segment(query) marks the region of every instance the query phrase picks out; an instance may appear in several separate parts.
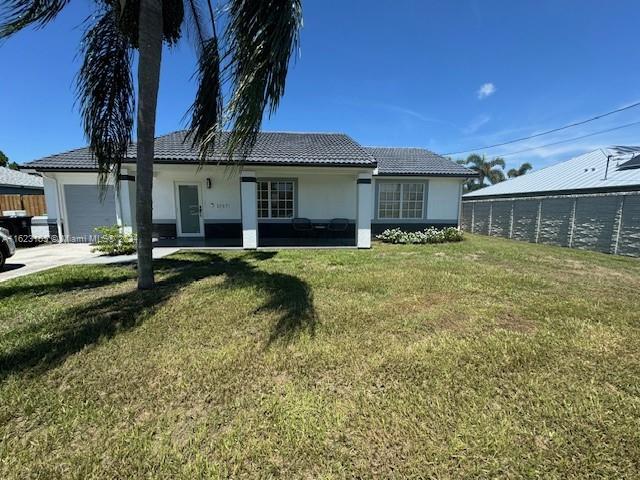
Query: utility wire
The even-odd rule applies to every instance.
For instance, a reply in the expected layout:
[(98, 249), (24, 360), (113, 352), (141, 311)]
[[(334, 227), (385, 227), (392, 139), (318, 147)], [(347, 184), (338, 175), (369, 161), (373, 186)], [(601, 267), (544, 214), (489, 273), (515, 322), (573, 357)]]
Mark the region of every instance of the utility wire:
[(600, 119), (604, 117), (630, 109), (639, 106), (640, 102), (636, 102), (636, 103), (599, 115), (592, 117), (588, 119), (573, 123), (536, 134), (525, 137), (519, 138), (504, 142), (487, 146), (461, 151), (446, 153), (442, 155), (454, 155), (485, 150), (518, 142), (546, 135), (584, 124)]
[(601, 134), (626, 128), (637, 125), (640, 125), (640, 121), (638, 121), (604, 130), (599, 131), (584, 135), (551, 143), (507, 153), (499, 156), (504, 157), (522, 153), (560, 144), (582, 139)]

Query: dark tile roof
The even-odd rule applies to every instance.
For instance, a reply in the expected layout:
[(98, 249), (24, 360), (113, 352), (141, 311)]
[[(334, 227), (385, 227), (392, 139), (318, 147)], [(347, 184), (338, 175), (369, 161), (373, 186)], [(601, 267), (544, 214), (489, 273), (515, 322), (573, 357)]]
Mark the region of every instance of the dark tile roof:
[[(338, 133), (303, 133), (261, 132), (252, 151), (244, 162), (245, 164), (286, 165), (368, 166), (375, 167), (375, 161), (367, 151), (347, 135)], [(185, 140), (185, 131), (178, 131), (155, 138), (155, 159), (157, 163), (198, 163), (197, 151), (191, 148), (190, 142)], [(96, 165), (88, 148), (87, 147), (53, 155), (30, 162), (24, 167), (45, 170), (70, 170), (95, 169)], [(223, 132), (207, 162), (214, 163), (228, 163), (228, 159), (224, 153), (224, 145), (227, 134)], [(126, 162), (134, 162), (136, 157), (136, 147), (133, 143), (127, 151)]]
[(378, 162), (378, 175), (423, 175), (436, 176), (469, 177), (476, 176), (473, 171), (444, 157), (425, 149), (419, 148), (379, 147), (364, 147)]

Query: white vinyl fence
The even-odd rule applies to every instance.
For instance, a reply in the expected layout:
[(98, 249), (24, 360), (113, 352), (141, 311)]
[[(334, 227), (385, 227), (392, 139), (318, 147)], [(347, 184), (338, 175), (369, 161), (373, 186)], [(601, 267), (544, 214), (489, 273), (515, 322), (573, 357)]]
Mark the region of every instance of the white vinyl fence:
[(463, 200), (462, 213), (462, 228), (469, 232), (540, 243), (632, 256), (640, 256), (640, 192), (628, 192), (624, 193), (590, 194), (579, 195), (467, 200)]

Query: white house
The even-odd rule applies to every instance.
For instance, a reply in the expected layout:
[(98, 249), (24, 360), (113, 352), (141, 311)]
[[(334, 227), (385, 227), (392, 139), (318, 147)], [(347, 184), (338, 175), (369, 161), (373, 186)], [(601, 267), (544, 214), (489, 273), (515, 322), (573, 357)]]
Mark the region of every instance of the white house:
[[(254, 148), (239, 167), (224, 154), (224, 133), (205, 165), (199, 165), (197, 153), (185, 139), (185, 132), (180, 131), (156, 138), (153, 195), (153, 220), (155, 236), (166, 244), (258, 247), (296, 245), (341, 245), (368, 248), (373, 235), (387, 228), (397, 226), (414, 230), (431, 226), (459, 225), (462, 185), (474, 172), (424, 149), (363, 147), (345, 134), (264, 132), (259, 134)], [(131, 145), (122, 168), (119, 186), (110, 185), (101, 199), (99, 194), (96, 164), (87, 147), (34, 161), (24, 166), (43, 174), (51, 233), (71, 241), (89, 241), (96, 226), (115, 224), (135, 231), (135, 145)]]

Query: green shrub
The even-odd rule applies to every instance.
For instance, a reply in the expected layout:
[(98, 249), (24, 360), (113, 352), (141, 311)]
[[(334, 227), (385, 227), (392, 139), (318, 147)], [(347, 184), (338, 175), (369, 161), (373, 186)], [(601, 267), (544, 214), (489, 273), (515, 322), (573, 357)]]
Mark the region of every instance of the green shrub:
[(98, 235), (98, 239), (94, 245), (93, 251), (98, 251), (107, 255), (113, 256), (118, 255), (128, 255), (136, 252), (136, 238), (135, 234), (131, 234), (123, 233), (118, 225), (114, 225), (112, 226), (102, 226), (95, 229)]
[(422, 231), (414, 232), (406, 232), (398, 228), (388, 229), (376, 236), (377, 239), (387, 243), (402, 244), (429, 244), (451, 242), (458, 242), (463, 240), (463, 234), (462, 230), (456, 227), (449, 227), (442, 229), (438, 229), (434, 227), (430, 227)]

